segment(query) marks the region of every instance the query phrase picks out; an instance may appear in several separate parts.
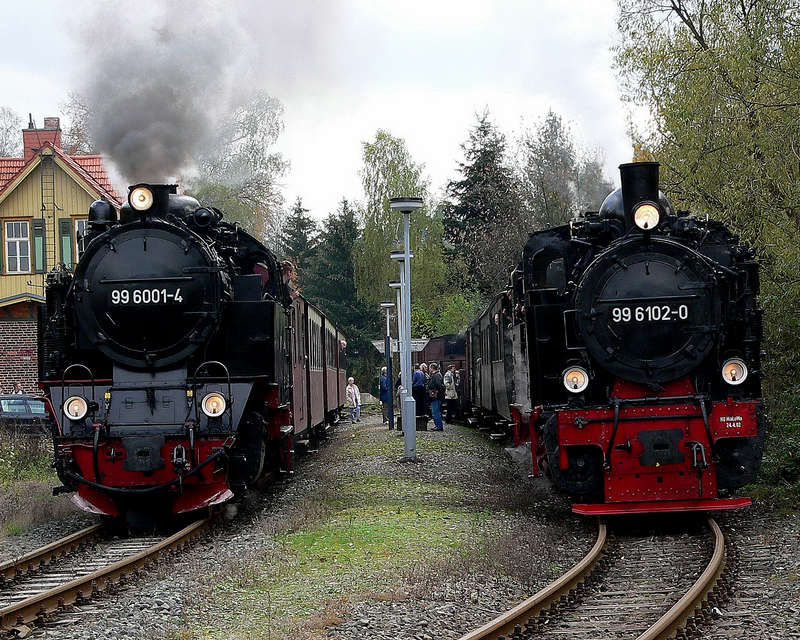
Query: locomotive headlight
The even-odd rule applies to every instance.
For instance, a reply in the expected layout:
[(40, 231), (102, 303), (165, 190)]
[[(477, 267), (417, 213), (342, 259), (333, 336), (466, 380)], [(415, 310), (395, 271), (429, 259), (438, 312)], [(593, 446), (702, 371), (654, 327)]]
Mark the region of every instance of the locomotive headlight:
[(84, 418), (88, 411), (88, 403), (83, 397), (77, 396), (70, 396), (65, 402), (63, 406), (64, 413), (70, 420), (80, 420)]
[(738, 358), (732, 358), (725, 361), (722, 368), (722, 376), (726, 383), (733, 385), (738, 385), (744, 382), (748, 375), (748, 368), (742, 359)]
[(635, 208), (633, 216), (636, 226), (643, 230), (651, 230), (658, 226), (660, 218), (660, 215), (658, 209), (655, 205), (648, 203), (644, 203)]
[(226, 408), (226, 401), (223, 395), (217, 392), (212, 392), (204, 395), (201, 405), (202, 410), (205, 415), (211, 418), (218, 417), (222, 415)]
[(133, 208), (139, 211), (145, 211), (151, 208), (154, 202), (154, 198), (152, 190), (145, 186), (138, 186), (131, 190), (129, 197), (129, 202)]
[(566, 389), (573, 393), (581, 393), (587, 388), (589, 381), (589, 376), (587, 371), (581, 367), (576, 367), (567, 368), (563, 374), (563, 382)]

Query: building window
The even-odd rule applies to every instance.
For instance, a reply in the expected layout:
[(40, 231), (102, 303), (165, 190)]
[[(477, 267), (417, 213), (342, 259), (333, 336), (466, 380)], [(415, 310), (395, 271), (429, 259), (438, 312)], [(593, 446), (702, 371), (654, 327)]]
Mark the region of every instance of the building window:
[(7, 273), (30, 273), (30, 247), (29, 224), (26, 220), (18, 222), (5, 222), (5, 244)]
[(72, 268), (73, 264), (73, 223), (71, 219), (67, 218), (60, 218), (58, 222), (60, 240), (61, 260), (67, 268)]
[(76, 257), (76, 261), (79, 261), (84, 249), (84, 244), (83, 239), (86, 233), (88, 220), (86, 219), (74, 219)]

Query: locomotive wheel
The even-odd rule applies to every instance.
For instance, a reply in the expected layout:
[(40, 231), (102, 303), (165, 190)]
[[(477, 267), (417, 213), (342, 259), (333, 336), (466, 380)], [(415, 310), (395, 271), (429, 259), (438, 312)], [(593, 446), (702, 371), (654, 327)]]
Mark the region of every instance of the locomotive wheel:
[(238, 454), (239, 464), (239, 477), (248, 485), (253, 485), (263, 473), (267, 453), (265, 423), (263, 418), (258, 412), (251, 412), (241, 424), (234, 449), (234, 455)]
[(553, 480), (556, 485), (565, 491), (595, 500), (602, 496), (603, 482), (603, 472), (601, 454), (596, 447), (588, 446), (568, 447), (568, 469), (564, 470), (559, 468), (559, 457), (560, 449), (558, 441), (557, 418), (555, 414), (547, 420), (544, 429), (544, 442), (548, 466)]

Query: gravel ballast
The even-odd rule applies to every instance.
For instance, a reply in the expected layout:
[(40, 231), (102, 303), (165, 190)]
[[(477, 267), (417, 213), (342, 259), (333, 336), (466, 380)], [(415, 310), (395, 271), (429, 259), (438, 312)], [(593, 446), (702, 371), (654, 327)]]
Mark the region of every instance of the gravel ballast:
[[(418, 432), (418, 463), (402, 462), (403, 442), (401, 435), (378, 424), (379, 418), (368, 418), (358, 425), (341, 425), (330, 442), (318, 452), (301, 457), (296, 477), (264, 492), (253, 492), (208, 538), (142, 576), (122, 590), (56, 618), (32, 635), (67, 640), (99, 639), (277, 638), (400, 639), (456, 638), (518, 603), (573, 565), (593, 544), (596, 532), (593, 521), (571, 515), (569, 499), (553, 491), (546, 480), (528, 478), (528, 469), (511, 463), (502, 449), (466, 427), (449, 427), (443, 432)], [(769, 589), (753, 595), (763, 606), (758, 610), (759, 624), (771, 630), (767, 637), (796, 637), (800, 596), (800, 526), (796, 514), (778, 518), (752, 509), (724, 519), (746, 554), (747, 534), (778, 541), (774, 565), (757, 564)], [(35, 547), (36, 536), (14, 542), (14, 553)], [(44, 528), (40, 539), (47, 541), (56, 534)], [(728, 614), (734, 615), (741, 602), (732, 603)]]
[(238, 514), (215, 531), (214, 536), (136, 580), (134, 585), (57, 618), (33, 634), (62, 640), (128, 638), (421, 638), (452, 629), (453, 638), (496, 615), (570, 567), (594, 543), (594, 524), (569, 514), (569, 501), (550, 491), (546, 480), (528, 480), (527, 470), (512, 464), (501, 448), (468, 428), (453, 426), (442, 432), (418, 432), (418, 463), (402, 462), (403, 440), (372, 417), (357, 425), (341, 425), (329, 444), (301, 459), (296, 478), (262, 493), (253, 492)]

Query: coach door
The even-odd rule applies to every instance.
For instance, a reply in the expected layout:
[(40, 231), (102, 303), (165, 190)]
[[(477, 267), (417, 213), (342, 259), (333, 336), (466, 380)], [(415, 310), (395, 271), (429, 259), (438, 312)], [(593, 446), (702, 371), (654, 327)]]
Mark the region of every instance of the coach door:
[(296, 434), (307, 429), (306, 382), (305, 347), (303, 324), (303, 316), (301, 308), (302, 300), (297, 298), (291, 308), (291, 337), (293, 396), (293, 420)]

